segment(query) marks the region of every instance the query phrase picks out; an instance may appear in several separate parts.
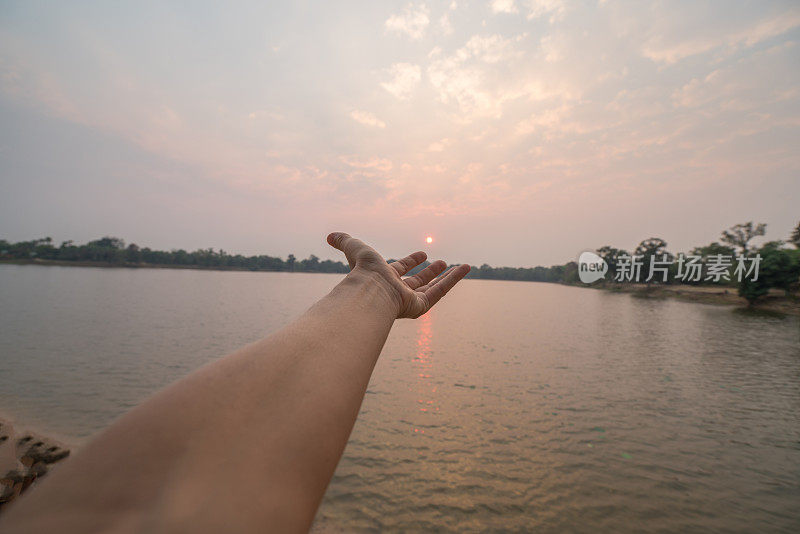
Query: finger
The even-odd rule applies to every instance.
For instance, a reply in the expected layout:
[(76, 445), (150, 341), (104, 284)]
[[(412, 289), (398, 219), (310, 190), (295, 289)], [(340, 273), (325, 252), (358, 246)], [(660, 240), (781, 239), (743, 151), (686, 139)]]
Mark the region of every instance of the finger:
[(427, 259), (427, 254), (422, 251), (418, 251), (400, 260), (388, 264), (395, 269), (400, 276), (405, 274), (423, 262)]
[(368, 246), (360, 240), (352, 237), (348, 234), (343, 232), (333, 232), (327, 236), (327, 242), (335, 248), (345, 253), (348, 262), (351, 269), (355, 266), (358, 252)]
[(405, 283), (412, 289), (415, 290), (429, 283), (446, 269), (446, 264), (443, 260), (438, 260), (433, 263), (418, 273), (405, 279)]
[(444, 278), (443, 276), (439, 276), (435, 278), (430, 282), (424, 285), (417, 288), (416, 287), (416, 291), (424, 293), (426, 291), (435, 285)]
[(425, 295), (427, 299), (429, 308), (434, 306), (448, 291), (470, 271), (470, 266), (465, 263), (454, 268), (438, 282), (425, 291)]
[(443, 280), (449, 273), (449, 272), (441, 276), (438, 276), (426, 284), (416, 289), (417, 292), (423, 292), (423, 293), (429, 289)]

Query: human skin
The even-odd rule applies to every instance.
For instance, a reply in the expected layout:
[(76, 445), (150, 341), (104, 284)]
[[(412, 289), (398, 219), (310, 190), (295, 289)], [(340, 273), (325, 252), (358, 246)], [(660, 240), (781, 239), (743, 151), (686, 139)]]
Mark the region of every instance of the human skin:
[(287, 327), (204, 367), (164, 389), (126, 414), (9, 508), (0, 518), (0, 531), (7, 533), (75, 532), (307, 532), (352, 430), (375, 364), (395, 319), (417, 317), (425, 313), (470, 271), (468, 265), (457, 266), (441, 277), (447, 265), (438, 260), (416, 275), (405, 279), (401, 276), (427, 259), (423, 251), (389, 264), (372, 248), (342, 232), (328, 235), (328, 243), (344, 252), (352, 270), (333, 290)]

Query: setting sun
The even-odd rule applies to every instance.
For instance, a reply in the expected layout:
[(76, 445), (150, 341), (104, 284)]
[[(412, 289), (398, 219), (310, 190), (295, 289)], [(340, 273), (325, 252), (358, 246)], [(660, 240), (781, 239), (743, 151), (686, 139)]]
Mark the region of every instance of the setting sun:
[(427, 244), (431, 244), (433, 242), (433, 238), (431, 236), (427, 236), (426, 238), (426, 242)]

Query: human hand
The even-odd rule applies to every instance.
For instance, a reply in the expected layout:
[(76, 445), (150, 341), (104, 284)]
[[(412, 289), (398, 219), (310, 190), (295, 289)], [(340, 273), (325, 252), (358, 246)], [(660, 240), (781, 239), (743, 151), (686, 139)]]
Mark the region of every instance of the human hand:
[(385, 287), (397, 305), (397, 318), (416, 318), (424, 314), (432, 307), (459, 281), (470, 271), (470, 266), (465, 264), (454, 267), (445, 276), (438, 276), (448, 267), (444, 261), (437, 260), (415, 275), (404, 278), (401, 277), (426, 260), (427, 254), (422, 251), (415, 252), (405, 258), (388, 264), (379, 253), (365, 243), (343, 232), (335, 232), (328, 235), (327, 240), (330, 245), (345, 253), (353, 276), (370, 276)]

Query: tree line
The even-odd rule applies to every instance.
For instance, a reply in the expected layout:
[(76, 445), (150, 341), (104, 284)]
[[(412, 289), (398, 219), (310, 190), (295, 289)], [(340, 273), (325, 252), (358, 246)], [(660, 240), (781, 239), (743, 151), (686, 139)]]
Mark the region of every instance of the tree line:
[(124, 240), (116, 237), (105, 237), (79, 245), (67, 240), (56, 247), (51, 237), (46, 237), (41, 239), (11, 243), (5, 240), (0, 240), (0, 259), (13, 260), (46, 260), (60, 262), (98, 263), (122, 266), (132, 266), (145, 265), (262, 271), (282, 271), (344, 273), (349, 272), (349, 267), (340, 261), (322, 260), (312, 254), (308, 259), (298, 260), (291, 253), (286, 259), (265, 255), (246, 256), (239, 254), (229, 254), (223, 250), (201, 249), (191, 252), (181, 249), (166, 251), (142, 248), (132, 243), (126, 246)]
[[(644, 282), (651, 284), (679, 284), (725, 286), (737, 289), (739, 294), (751, 303), (768, 293), (771, 288), (781, 289), (788, 294), (797, 290), (800, 277), (800, 222), (794, 229), (788, 239), (769, 241), (758, 247), (752, 245), (752, 239), (766, 235), (766, 224), (746, 223), (736, 225), (722, 232), (719, 240), (693, 249), (682, 258), (691, 257), (699, 263), (702, 275), (699, 280), (687, 281), (678, 275), (682, 264), (677, 261), (679, 255), (669, 251), (667, 242), (655, 236), (644, 240), (631, 252), (606, 245), (596, 249), (596, 253), (607, 263), (610, 275), (593, 285), (601, 286), (625, 285), (637, 282), (613, 280), (622, 262), (635, 256), (642, 262), (642, 272), (647, 273), (654, 262), (671, 262), (664, 277)], [(573, 261), (562, 265), (527, 268), (492, 267), (486, 264), (472, 270), (468, 276), (473, 278), (551, 282), (570, 284), (579, 284), (579, 264)], [(709, 278), (706, 273), (711, 265), (721, 257), (735, 259), (741, 257), (751, 262), (758, 256), (758, 277), (751, 276), (738, 280), (734, 274), (736, 262), (727, 267), (723, 276)]]
[[(46, 260), (64, 262), (98, 263), (125, 266), (145, 265), (237, 270), (348, 273), (350, 268), (340, 261), (320, 260), (316, 255), (300, 261), (290, 254), (286, 259), (265, 255), (244, 256), (210, 248), (191, 252), (181, 249), (166, 251), (141, 248), (135, 244), (126, 245), (121, 238), (105, 237), (80, 245), (68, 240), (57, 246), (49, 236), (41, 239), (13, 243), (0, 239), (0, 259), (16, 261)], [(800, 222), (787, 240), (768, 241), (759, 247), (752, 246), (752, 239), (766, 235), (766, 225), (749, 222), (736, 225), (722, 232), (719, 240), (691, 250), (686, 256), (694, 256), (705, 269), (719, 256), (753, 258), (760, 256), (758, 279), (737, 280), (733, 275), (734, 265), (729, 266), (727, 276), (710, 281), (705, 277), (692, 281), (681, 280), (677, 261), (671, 264), (665, 277), (648, 283), (707, 285), (719, 285), (738, 287), (739, 294), (752, 302), (776, 288), (789, 292), (797, 289), (800, 272)], [(484, 264), (471, 270), (467, 278), (499, 280), (530, 281), (569, 284), (579, 284), (578, 262), (572, 261), (562, 265), (540, 266), (530, 268), (496, 267)], [(654, 261), (673, 260), (678, 256), (669, 251), (667, 242), (660, 238), (652, 237), (640, 242), (632, 253), (609, 246), (600, 247), (595, 251), (607, 264), (611, 274), (597, 285), (607, 285), (634, 283), (627, 281), (616, 282), (612, 278), (625, 258), (636, 257), (642, 261), (644, 273)], [(411, 273), (426, 267), (427, 261)]]

